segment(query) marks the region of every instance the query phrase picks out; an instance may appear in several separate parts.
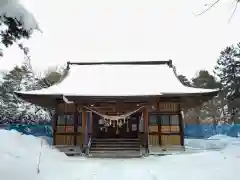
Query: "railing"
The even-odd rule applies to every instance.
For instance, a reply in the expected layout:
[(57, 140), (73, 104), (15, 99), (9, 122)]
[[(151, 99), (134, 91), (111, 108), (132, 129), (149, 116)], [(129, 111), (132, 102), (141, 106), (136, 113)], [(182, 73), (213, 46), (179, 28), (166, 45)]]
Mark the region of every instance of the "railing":
[(92, 141), (91, 143), (92, 139), (90, 135), (89, 137), (87, 146), (85, 150), (85, 154), (88, 155), (91, 147), (91, 145)]

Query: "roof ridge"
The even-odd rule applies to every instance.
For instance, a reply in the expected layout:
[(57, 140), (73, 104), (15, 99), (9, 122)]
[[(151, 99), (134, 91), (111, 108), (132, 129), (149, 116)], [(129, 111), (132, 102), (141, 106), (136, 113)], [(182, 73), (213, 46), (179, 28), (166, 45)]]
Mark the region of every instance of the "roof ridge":
[(67, 63), (68, 69), (70, 65), (164, 65), (164, 64), (168, 65), (171, 69), (173, 65), (172, 62), (172, 60), (167, 60), (169, 61), (108, 61), (92, 62), (72, 62), (68, 61)]

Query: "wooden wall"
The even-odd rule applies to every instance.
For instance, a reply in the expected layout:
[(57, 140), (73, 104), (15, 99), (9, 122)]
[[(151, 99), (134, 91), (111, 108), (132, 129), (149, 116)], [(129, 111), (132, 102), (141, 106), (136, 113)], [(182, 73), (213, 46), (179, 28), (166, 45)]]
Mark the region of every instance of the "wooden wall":
[(78, 112), (78, 108), (75, 104), (71, 104), (61, 103), (57, 105), (57, 114), (55, 118), (55, 122), (53, 126), (54, 132), (54, 145), (78, 145), (82, 147), (83, 145), (84, 140), (83, 133), (83, 129), (82, 122), (79, 121), (80, 116), (83, 116)]
[[(144, 131), (147, 133), (139, 135), (143, 142), (147, 142), (147, 144), (152, 145), (164, 146), (171, 145), (184, 145), (183, 139), (183, 135), (182, 118), (180, 111), (180, 104), (171, 102), (159, 102), (150, 107), (145, 108), (144, 113), (144, 118), (148, 121), (145, 127), (148, 128)], [(83, 146), (84, 142), (84, 129), (83, 127), (86, 123), (86, 114), (82, 113), (81, 112), (82, 116), (78, 111), (79, 107), (74, 104), (70, 104), (60, 103), (57, 107), (57, 116), (56, 116), (53, 124), (54, 134), (54, 145), (76, 145)], [(170, 121), (173, 116), (178, 119), (178, 124), (171, 124)], [(62, 116), (68, 117), (73, 120), (65, 121), (64, 123), (60, 120)], [(169, 117), (169, 123), (163, 123), (163, 118)], [(151, 118), (155, 115), (157, 116), (157, 120), (153, 123)], [(82, 121), (83, 122), (79, 123), (79, 116), (81, 116)], [(85, 122), (82, 120), (85, 119)]]
[(180, 104), (178, 103), (166, 102), (160, 102), (156, 104), (148, 109), (149, 115), (148, 119), (149, 123), (148, 128), (148, 144), (154, 146), (164, 146), (179, 145), (183, 146), (184, 145), (183, 138), (183, 128), (182, 117), (180, 111)]

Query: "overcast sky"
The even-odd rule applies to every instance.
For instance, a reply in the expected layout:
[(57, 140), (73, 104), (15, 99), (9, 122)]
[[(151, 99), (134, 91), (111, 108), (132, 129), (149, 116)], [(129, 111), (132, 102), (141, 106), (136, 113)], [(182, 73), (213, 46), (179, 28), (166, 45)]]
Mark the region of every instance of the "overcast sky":
[[(240, 8), (235, 14), (230, 24), (228, 24), (228, 20), (234, 8), (234, 0), (222, 0), (214, 9), (201, 16), (197, 17), (192, 13), (197, 13), (203, 11), (205, 3), (211, 3), (211, 0), (113, 0), (41, 0), (22, 0), (21, 2), (33, 13), (38, 21), (43, 33), (35, 33), (31, 39), (26, 43), (31, 51), (32, 63), (35, 69), (45, 69), (49, 66), (65, 63), (67, 61), (109, 61), (132, 60), (165, 60), (172, 59), (177, 68), (178, 72), (190, 77), (194, 76), (197, 70), (202, 69), (212, 70), (221, 50), (228, 45), (234, 44), (240, 41)], [(23, 60), (23, 53), (15, 47), (6, 50), (4, 57), (0, 63), (1, 68), (8, 69)]]

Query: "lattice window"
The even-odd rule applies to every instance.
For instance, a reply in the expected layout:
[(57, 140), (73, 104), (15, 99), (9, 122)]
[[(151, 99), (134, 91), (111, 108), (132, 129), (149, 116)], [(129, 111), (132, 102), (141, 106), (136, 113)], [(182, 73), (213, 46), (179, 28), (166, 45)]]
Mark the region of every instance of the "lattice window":
[(57, 126), (61, 126), (74, 125), (74, 116), (71, 114), (61, 114), (63, 115), (59, 115), (58, 118), (57, 122)]
[(154, 113), (155, 114), (150, 114), (149, 119), (149, 128), (150, 132), (157, 132), (159, 131), (165, 133), (177, 133), (181, 130), (180, 129), (179, 115), (165, 115)]
[(61, 114), (63, 115), (59, 115), (57, 121), (57, 132), (62, 133), (70, 132), (74, 132), (74, 115), (72, 114)]

